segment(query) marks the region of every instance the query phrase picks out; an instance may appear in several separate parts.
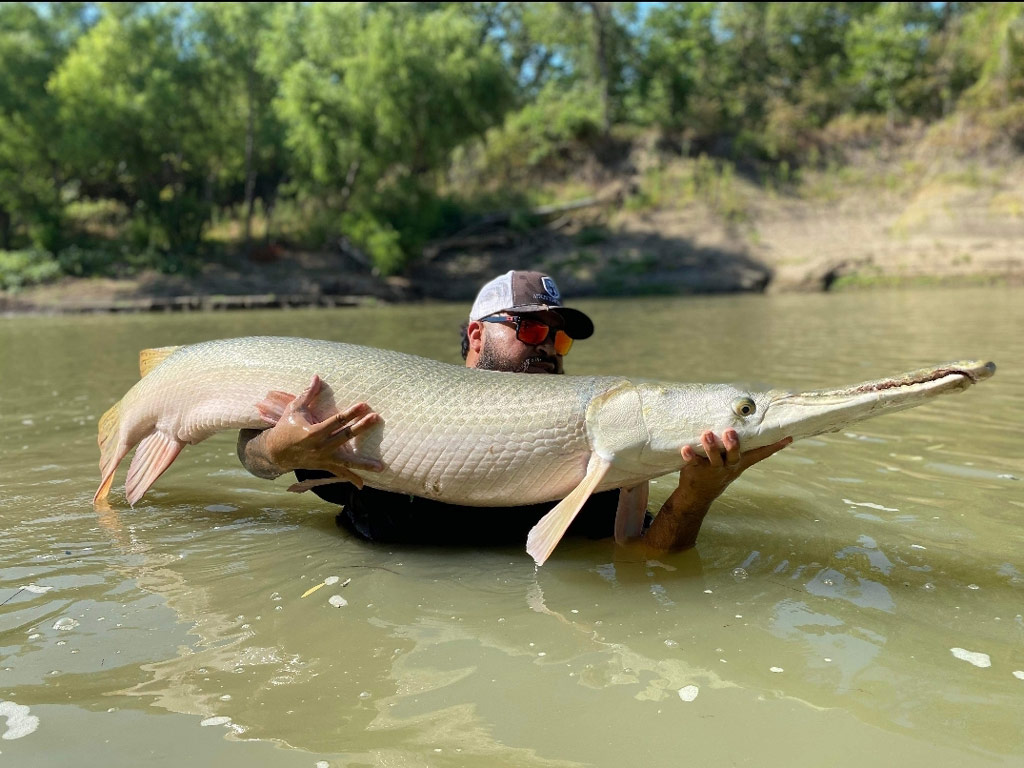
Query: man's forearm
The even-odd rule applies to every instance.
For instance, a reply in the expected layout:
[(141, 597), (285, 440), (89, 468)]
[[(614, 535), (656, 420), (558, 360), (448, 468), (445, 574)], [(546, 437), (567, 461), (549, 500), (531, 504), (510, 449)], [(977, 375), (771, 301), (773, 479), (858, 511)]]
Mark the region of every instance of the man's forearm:
[(695, 544), (704, 519), (711, 506), (711, 500), (700, 500), (696, 502), (682, 499), (674, 493), (665, 503), (650, 525), (642, 540), (646, 546), (661, 550), (679, 550), (692, 548)]
[(289, 470), (287, 470), (273, 463), (268, 456), (263, 441), (263, 436), (268, 430), (244, 429), (239, 432), (237, 447), (237, 452), (239, 459), (243, 465), (251, 474), (264, 479), (275, 479)]

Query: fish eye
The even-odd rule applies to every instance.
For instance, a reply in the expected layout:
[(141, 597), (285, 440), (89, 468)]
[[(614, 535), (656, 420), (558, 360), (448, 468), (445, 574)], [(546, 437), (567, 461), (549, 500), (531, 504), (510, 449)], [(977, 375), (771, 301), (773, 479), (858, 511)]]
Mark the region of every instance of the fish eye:
[(750, 397), (741, 397), (733, 401), (732, 408), (736, 415), (742, 417), (748, 417), (754, 414), (756, 410), (756, 404)]

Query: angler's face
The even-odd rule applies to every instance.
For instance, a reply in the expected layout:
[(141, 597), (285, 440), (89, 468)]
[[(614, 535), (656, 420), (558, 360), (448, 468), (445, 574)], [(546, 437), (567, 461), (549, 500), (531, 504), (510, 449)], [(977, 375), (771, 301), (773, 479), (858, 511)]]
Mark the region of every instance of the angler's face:
[(537, 344), (529, 344), (518, 339), (515, 320), (510, 316), (507, 322), (481, 322), (482, 346), (476, 368), (496, 371), (559, 374), (563, 373), (563, 358), (555, 350), (555, 333), (564, 327), (564, 319), (553, 311), (520, 314), (524, 319), (541, 321), (551, 327), (545, 339)]

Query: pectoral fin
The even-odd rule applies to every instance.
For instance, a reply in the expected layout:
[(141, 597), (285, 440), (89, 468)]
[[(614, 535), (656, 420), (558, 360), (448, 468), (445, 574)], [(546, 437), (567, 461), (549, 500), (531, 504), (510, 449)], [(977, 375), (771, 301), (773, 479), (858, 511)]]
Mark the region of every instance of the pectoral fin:
[(537, 565), (542, 565), (550, 555), (577, 514), (611, 467), (611, 462), (593, 453), (588, 464), (586, 475), (582, 482), (538, 522), (531, 530), (528, 536), (526, 551), (534, 558)]
[(133, 505), (140, 499), (156, 480), (173, 462), (184, 447), (184, 443), (168, 436), (161, 432), (155, 431), (146, 436), (138, 445), (129, 468), (126, 484), (126, 494), (129, 504)]
[(264, 400), (256, 404), (256, 408), (261, 418), (266, 422), (272, 425), (276, 425), (284, 415), (285, 408), (295, 399), (295, 396), (286, 392), (275, 390), (267, 393)]
[(621, 544), (638, 537), (642, 534), (649, 496), (649, 483), (645, 481), (638, 485), (628, 488), (620, 488), (618, 504), (616, 511), (614, 535), (616, 542)]

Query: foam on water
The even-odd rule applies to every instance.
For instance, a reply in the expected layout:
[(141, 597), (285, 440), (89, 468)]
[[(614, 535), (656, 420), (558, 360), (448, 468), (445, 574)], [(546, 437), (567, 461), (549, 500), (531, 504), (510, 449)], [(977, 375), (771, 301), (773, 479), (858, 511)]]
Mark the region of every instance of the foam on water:
[(860, 507), (864, 507), (881, 511), (892, 512), (897, 512), (901, 510), (895, 508), (890, 508), (870, 502), (857, 502), (844, 498), (843, 497), (843, 502), (851, 506)]
[(20, 705), (10, 701), (0, 701), (0, 717), (6, 717), (7, 727), (1, 738), (5, 740), (12, 740), (24, 737), (34, 732), (39, 727), (39, 718), (31, 714), (28, 706)]
[(957, 658), (968, 662), (978, 667), (986, 668), (991, 666), (991, 660), (988, 654), (969, 651), (958, 647), (950, 648), (952, 654)]
[(215, 716), (204, 719), (200, 722), (200, 726), (216, 726), (229, 724), (231, 722), (231, 718), (226, 716)]
[(688, 685), (678, 690), (678, 694), (681, 700), (685, 702), (692, 702), (699, 695), (699, 688), (695, 685)]

